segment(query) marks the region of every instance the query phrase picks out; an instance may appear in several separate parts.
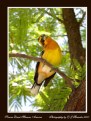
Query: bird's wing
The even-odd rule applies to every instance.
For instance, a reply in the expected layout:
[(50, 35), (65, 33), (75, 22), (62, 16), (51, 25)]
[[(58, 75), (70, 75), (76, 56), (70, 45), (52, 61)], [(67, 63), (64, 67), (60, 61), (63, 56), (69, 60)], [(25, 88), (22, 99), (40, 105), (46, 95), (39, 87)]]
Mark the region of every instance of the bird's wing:
[(35, 75), (34, 76), (34, 80), (37, 85), (38, 83), (37, 84), (38, 76), (38, 69), (40, 62), (37, 62), (36, 67)]
[[(39, 85), (37, 82), (38, 76), (38, 69), (40, 62), (37, 62), (36, 67), (34, 78), (36, 84)], [(44, 51), (42, 51), (41, 53), (41, 57), (43, 55)], [(41, 84), (40, 83), (40, 85), (41, 85)]]
[(54, 76), (56, 73), (56, 71), (54, 74), (49, 77), (45, 79), (44, 86), (45, 88), (47, 86), (50, 81)]

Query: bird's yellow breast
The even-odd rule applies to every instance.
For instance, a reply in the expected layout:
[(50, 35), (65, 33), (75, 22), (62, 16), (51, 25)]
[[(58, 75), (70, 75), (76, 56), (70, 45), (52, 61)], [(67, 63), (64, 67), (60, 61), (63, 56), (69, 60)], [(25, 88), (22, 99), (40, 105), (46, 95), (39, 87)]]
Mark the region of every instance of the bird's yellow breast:
[(59, 66), (61, 62), (62, 55), (61, 51), (59, 47), (58, 47), (54, 49), (46, 49), (42, 57), (43, 58), (53, 65), (55, 66)]

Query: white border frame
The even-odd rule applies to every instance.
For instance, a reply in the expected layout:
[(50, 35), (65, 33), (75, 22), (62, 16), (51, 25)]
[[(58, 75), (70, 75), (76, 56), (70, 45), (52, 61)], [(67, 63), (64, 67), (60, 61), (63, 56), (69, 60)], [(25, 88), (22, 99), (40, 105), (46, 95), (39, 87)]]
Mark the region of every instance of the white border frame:
[(9, 20), (9, 8), (85, 8), (86, 10), (86, 108), (85, 106), (86, 111), (40, 111), (36, 112), (38, 111), (34, 112), (10, 112), (8, 111), (9, 105), (9, 86), (8, 82), (9, 84), (8, 73), (8, 67), (7, 70), (7, 113), (22, 113), (20, 114), (24, 113), (28, 114), (26, 113), (87, 113), (88, 112), (88, 108), (87, 105), (88, 107), (87, 103), (87, 99), (88, 97), (87, 92), (88, 94), (87, 89), (87, 85), (88, 87), (87, 82), (87, 24), (88, 26), (87, 19), (87, 14), (88, 10), (87, 7), (63, 7), (59, 6), (61, 7), (7, 7), (7, 42), (8, 40), (7, 45), (7, 58), (8, 56), (7, 63), (7, 67), (9, 62), (8, 59), (9, 61), (9, 53), (8, 55), (9, 49), (9, 36), (8, 31), (9, 33), (9, 24), (8, 26)]

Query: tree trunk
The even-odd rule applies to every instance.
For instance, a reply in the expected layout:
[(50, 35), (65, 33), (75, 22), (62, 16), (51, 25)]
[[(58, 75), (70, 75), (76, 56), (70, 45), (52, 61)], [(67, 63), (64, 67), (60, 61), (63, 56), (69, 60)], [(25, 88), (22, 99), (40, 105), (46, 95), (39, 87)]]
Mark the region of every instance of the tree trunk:
[[(77, 22), (73, 8), (63, 8), (62, 11), (64, 24), (67, 32), (68, 37), (68, 41), (70, 54), (71, 59), (76, 59), (80, 64), (82, 67), (85, 63), (85, 50), (82, 46), (81, 36), (80, 34), (80, 30), (79, 23)], [(86, 84), (85, 82), (87, 81), (81, 81), (81, 83), (79, 87), (77, 89), (73, 90), (73, 91), (67, 103), (64, 108), (65, 111), (85, 111), (85, 102), (86, 104), (85, 100), (86, 94), (85, 96), (86, 92), (86, 87), (85, 89)]]
[(63, 15), (63, 19), (64, 23), (67, 33), (68, 37), (69, 51), (70, 51), (71, 59), (77, 59), (81, 66), (83, 66), (85, 62), (85, 51), (83, 47), (82, 46), (81, 37), (79, 28), (79, 24), (76, 19), (75, 16), (75, 14), (73, 8), (64, 8), (62, 9)]
[(85, 111), (86, 110), (85, 107), (86, 101), (85, 96), (86, 98), (86, 92), (85, 94), (86, 90), (85, 86), (86, 84), (85, 85), (86, 81), (83, 80), (81, 84), (78, 88), (74, 90), (70, 96), (70, 97), (67, 103), (64, 108), (64, 111)]

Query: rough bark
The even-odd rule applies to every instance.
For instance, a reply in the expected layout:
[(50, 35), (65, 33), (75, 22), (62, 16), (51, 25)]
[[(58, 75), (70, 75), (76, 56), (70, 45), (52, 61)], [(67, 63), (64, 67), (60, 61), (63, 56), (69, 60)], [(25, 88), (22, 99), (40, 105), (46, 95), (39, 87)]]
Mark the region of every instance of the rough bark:
[(85, 51), (83, 47), (82, 46), (81, 37), (79, 27), (79, 23), (78, 23), (76, 18), (75, 17), (74, 9), (72, 8), (64, 8), (62, 9), (63, 13), (63, 18), (65, 27), (67, 32), (68, 38), (69, 49), (70, 51), (71, 59), (77, 59), (81, 66), (83, 66), (85, 62)]
[[(77, 22), (73, 8), (64, 8), (62, 9), (63, 15), (63, 19), (65, 28), (67, 32), (68, 40), (69, 48), (71, 59), (76, 59), (80, 64), (82, 67), (85, 63), (85, 51), (82, 45), (81, 37), (80, 32), (79, 23)], [(81, 83), (79, 87), (73, 91), (67, 103), (64, 108), (64, 111), (84, 111), (85, 109), (86, 101), (85, 103), (86, 91), (86, 84), (85, 82), (87, 81), (81, 81)]]
[(86, 101), (85, 96), (86, 98), (86, 92), (85, 94), (86, 90), (85, 86), (86, 84), (85, 85), (86, 81), (83, 80), (81, 84), (78, 88), (74, 90), (72, 94), (71, 94), (69, 99), (67, 103), (64, 108), (65, 111), (85, 111), (86, 110), (85, 107)]

